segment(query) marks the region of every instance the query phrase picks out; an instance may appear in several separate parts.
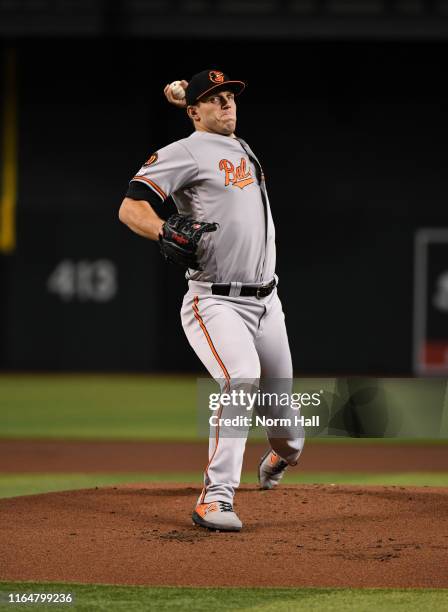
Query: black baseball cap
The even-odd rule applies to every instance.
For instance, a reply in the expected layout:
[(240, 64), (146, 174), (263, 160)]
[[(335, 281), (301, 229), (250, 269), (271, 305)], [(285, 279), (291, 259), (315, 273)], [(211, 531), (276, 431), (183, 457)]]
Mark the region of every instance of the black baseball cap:
[(216, 70), (205, 70), (194, 75), (191, 79), (186, 89), (186, 102), (188, 106), (196, 103), (201, 97), (218, 88), (223, 88), (231, 90), (237, 95), (241, 93), (246, 86), (245, 82), (238, 80), (232, 80), (223, 72)]

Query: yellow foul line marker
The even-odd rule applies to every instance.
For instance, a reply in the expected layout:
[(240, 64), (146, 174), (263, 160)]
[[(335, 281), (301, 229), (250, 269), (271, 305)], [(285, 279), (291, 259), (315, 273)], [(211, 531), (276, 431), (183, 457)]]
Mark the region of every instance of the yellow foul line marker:
[(8, 254), (14, 251), (16, 244), (16, 214), (17, 192), (17, 107), (16, 56), (15, 49), (10, 48), (5, 51), (3, 73), (4, 89), (2, 127), (3, 133), (1, 159), (2, 158), (0, 204), (0, 252)]

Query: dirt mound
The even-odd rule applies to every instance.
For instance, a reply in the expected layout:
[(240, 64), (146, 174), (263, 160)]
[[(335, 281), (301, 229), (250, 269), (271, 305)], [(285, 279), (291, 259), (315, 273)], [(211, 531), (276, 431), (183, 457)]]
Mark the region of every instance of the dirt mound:
[(183, 485), (147, 485), (143, 484), (0, 499), (0, 580), (13, 580), (155, 585), (261, 586), (448, 587), (446, 561), (448, 550), (448, 490), (435, 488), (328, 486), (284, 486), (275, 491), (260, 492), (255, 486), (241, 487), (234, 507), (245, 524), (242, 533), (212, 533), (192, 525), (190, 517), (199, 489)]

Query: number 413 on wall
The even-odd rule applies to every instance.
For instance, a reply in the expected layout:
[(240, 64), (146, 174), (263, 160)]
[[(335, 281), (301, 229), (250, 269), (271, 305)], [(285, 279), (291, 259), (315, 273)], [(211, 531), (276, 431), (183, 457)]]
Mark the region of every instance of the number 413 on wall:
[(67, 302), (77, 301), (84, 302), (92, 301), (102, 303), (109, 302), (116, 296), (118, 288), (116, 265), (112, 261), (105, 259), (90, 261), (86, 260), (76, 261), (65, 259), (59, 263), (50, 275), (47, 281), (47, 290), (57, 295), (62, 301)]

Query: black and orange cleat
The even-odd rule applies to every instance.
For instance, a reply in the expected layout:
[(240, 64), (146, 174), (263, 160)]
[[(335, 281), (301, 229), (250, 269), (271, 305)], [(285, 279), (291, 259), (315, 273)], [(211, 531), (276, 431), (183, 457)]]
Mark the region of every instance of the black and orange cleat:
[(289, 464), (273, 451), (269, 450), (262, 458), (259, 465), (258, 473), (258, 477), (261, 489), (273, 489), (278, 485), (286, 470)]
[(213, 502), (198, 504), (193, 512), (192, 517), (194, 524), (198, 525), (207, 529), (223, 531), (240, 531), (242, 527), (242, 523), (234, 511), (231, 503), (222, 501), (215, 501)]

